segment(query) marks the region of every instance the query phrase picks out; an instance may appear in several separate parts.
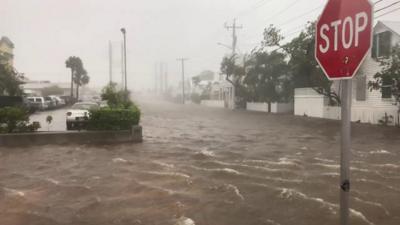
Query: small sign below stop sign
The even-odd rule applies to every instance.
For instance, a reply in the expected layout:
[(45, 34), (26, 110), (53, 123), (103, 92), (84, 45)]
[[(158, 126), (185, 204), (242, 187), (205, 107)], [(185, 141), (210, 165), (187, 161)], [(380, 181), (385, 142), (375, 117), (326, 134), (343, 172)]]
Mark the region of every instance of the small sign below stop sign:
[(315, 55), (318, 62), (327, 76), (329, 80), (345, 79), (349, 79), (353, 78), (368, 52), (371, 46), (372, 34), (372, 23), (373, 5), (367, 0), (329, 0), (316, 25), (316, 36)]

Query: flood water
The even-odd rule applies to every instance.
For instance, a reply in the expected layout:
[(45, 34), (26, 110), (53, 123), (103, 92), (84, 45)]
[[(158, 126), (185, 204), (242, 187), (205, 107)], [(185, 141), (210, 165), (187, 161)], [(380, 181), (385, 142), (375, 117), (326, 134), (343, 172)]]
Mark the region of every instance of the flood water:
[[(106, 146), (51, 146), (5, 149), (0, 149), (0, 225), (49, 225), (57, 224), (108, 225), (112, 224), (129, 225), (176, 225), (181, 224), (214, 225), (339, 225), (338, 203), (339, 197), (339, 122), (320, 120), (285, 115), (280, 116), (229, 110), (205, 108), (198, 106), (183, 106), (166, 103), (142, 103), (144, 135), (144, 143)], [(351, 171), (352, 186), (351, 195), (351, 225), (400, 225), (400, 133), (398, 129), (354, 124), (354, 132)]]

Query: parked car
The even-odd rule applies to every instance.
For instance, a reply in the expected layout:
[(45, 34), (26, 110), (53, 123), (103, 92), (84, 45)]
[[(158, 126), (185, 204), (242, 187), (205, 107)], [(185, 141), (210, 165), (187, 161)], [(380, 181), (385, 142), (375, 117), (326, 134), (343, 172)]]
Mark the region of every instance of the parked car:
[(48, 107), (49, 109), (53, 109), (56, 108), (57, 105), (56, 100), (49, 96), (45, 96), (47, 97), (44, 97), (45, 101), (48, 103)]
[(47, 110), (49, 107), (49, 102), (44, 99), (46, 98), (42, 97), (27, 97), (27, 100), (30, 101), (31, 105), (34, 107), (35, 107), (40, 110)]
[(59, 97), (59, 96), (52, 95), (48, 96), (53, 99), (56, 103), (56, 106), (59, 107), (65, 106), (66, 104), (65, 100)]
[(78, 102), (80, 103), (76, 103), (67, 111), (66, 118), (66, 122), (67, 130), (71, 130), (76, 129), (81, 130), (79, 129), (84, 129), (90, 117), (89, 112), (90, 109), (98, 109), (99, 107), (100, 106), (96, 103), (92, 102)]
[(76, 101), (75, 99), (70, 96), (60, 96), (60, 98), (64, 100), (66, 104), (67, 105), (71, 105), (75, 103)]

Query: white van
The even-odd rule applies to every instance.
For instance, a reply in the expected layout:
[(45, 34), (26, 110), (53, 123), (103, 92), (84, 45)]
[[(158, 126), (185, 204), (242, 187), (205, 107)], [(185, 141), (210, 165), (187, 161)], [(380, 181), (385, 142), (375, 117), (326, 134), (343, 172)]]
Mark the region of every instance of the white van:
[(32, 103), (34, 107), (38, 107), (36, 108), (40, 110), (45, 110), (49, 108), (49, 104), (48, 103), (44, 98), (45, 97), (29, 97), (26, 99)]

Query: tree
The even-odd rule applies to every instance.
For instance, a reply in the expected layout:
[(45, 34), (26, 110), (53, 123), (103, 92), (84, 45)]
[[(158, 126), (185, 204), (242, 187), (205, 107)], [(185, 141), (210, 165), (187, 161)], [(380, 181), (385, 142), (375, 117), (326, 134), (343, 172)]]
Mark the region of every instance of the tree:
[(43, 90), (41, 91), (43, 96), (56, 95), (62, 95), (64, 93), (63, 89), (56, 85), (54, 85), (52, 86), (41, 89)]
[(331, 105), (340, 104), (341, 103), (339, 95), (331, 89), (332, 82), (327, 79), (322, 70), (315, 59), (315, 23), (309, 23), (305, 30), (300, 33), (298, 37), (295, 38), (290, 42), (280, 47), (287, 52), (290, 58), (288, 64), (292, 73), (293, 81), (294, 88), (299, 88), (308, 87), (313, 88), (316, 92), (325, 96), (329, 98)]
[(19, 86), (24, 82), (20, 81), (22, 80), (22, 76), (15, 71), (12, 67), (7, 64), (4, 64), (0, 63), (0, 95), (5, 94), (6, 94), (10, 96), (20, 96), (23, 94), (23, 90)]
[(391, 54), (387, 57), (380, 60), (381, 66), (382, 66), (382, 70), (374, 75), (374, 80), (369, 82), (368, 85), (371, 91), (376, 90), (386, 91), (388, 96), (393, 96), (396, 102), (399, 107), (399, 114), (400, 112), (400, 55), (400, 45), (396, 45), (392, 50)]
[(283, 88), (291, 88), (285, 83), (289, 80), (288, 75), (288, 67), (285, 58), (285, 54), (275, 51), (269, 53), (266, 51), (259, 51), (254, 53), (249, 61), (249, 69), (245, 78), (244, 82), (247, 86), (252, 100), (260, 102), (268, 102), (268, 112), (271, 112), (271, 103), (275, 102), (279, 102), (288, 100), (288, 96), (285, 95), (286, 91), (283, 91)]
[(83, 68), (83, 64), (82, 66), (78, 67), (74, 77), (74, 82), (76, 85), (76, 98), (79, 99), (79, 88), (80, 86), (88, 84), (90, 80), (90, 78), (87, 73), (87, 71)]
[[(234, 103), (234, 108), (236, 108), (236, 102), (240, 103), (244, 98), (245, 94), (244, 88), (242, 84), (243, 79), (245, 76), (245, 69), (246, 65), (245, 64), (241, 66), (236, 64), (235, 62), (237, 57), (236, 55), (231, 55), (233, 56), (225, 56), (222, 61), (221, 63), (220, 70), (221, 75), (225, 75), (225, 79), (230, 83), (231, 83), (234, 89), (235, 96)], [(246, 60), (243, 61), (246, 62)]]
[(74, 97), (73, 94), (74, 78), (76, 71), (79, 66), (79, 64), (81, 61), (79, 57), (73, 56), (71, 56), (66, 60), (65, 65), (66, 63), (66, 68), (69, 68), (71, 71), (71, 91), (70, 93), (72, 99)]
[(79, 87), (88, 83), (90, 79), (88, 75), (86, 70), (84, 68), (82, 60), (78, 57), (74, 56), (70, 56), (66, 61), (66, 67), (70, 69), (71, 71), (71, 97), (73, 97), (73, 90), (74, 82), (76, 85), (76, 99), (79, 99)]

